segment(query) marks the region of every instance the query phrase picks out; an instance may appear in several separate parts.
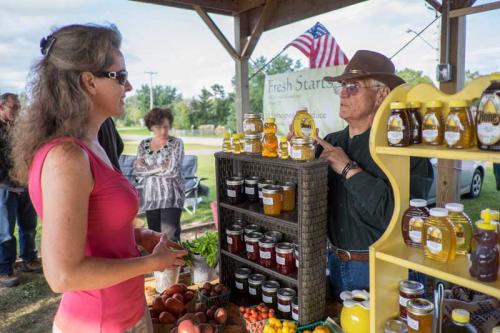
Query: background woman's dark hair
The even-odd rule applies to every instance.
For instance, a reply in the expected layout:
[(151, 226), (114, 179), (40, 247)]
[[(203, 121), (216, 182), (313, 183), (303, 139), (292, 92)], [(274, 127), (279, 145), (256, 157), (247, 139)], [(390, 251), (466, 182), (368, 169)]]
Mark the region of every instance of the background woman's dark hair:
[(144, 117), (144, 119), (146, 127), (151, 131), (153, 126), (157, 125), (161, 125), (164, 121), (166, 118), (168, 121), (170, 126), (172, 126), (174, 118), (172, 113), (170, 109), (166, 108), (152, 108)]
[(30, 99), (28, 107), (20, 112), (15, 124), (12, 136), (13, 149), (12, 156), (14, 163), (14, 172), (13, 177), (23, 184), (27, 183), (28, 170), (34, 155), (41, 146), (54, 138), (65, 136), (77, 138), (82, 138), (86, 132), (91, 102), (79, 79), (84, 71), (94, 72), (106, 70), (113, 64), (115, 52), (119, 52), (121, 41), (121, 35), (115, 25), (104, 26), (91, 24), (65, 26), (54, 30), (51, 34), (54, 39), (50, 48), (32, 68), (28, 92)]

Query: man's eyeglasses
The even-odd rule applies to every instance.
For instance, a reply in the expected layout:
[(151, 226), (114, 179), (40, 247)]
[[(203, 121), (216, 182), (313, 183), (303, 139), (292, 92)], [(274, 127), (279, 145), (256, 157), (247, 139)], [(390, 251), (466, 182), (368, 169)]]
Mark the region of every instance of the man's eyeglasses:
[(93, 73), (96, 77), (107, 78), (113, 79), (117, 80), (119, 84), (124, 86), (126, 83), (128, 79), (128, 73), (126, 70), (122, 70), (122, 71), (115, 72), (117, 71), (111, 72), (105, 71), (101, 71)]
[(356, 95), (359, 91), (360, 89), (364, 88), (368, 88), (381, 87), (381, 85), (361, 86), (357, 83), (349, 83), (343, 82), (343, 83), (335, 85), (333, 87), (334, 92), (338, 95), (340, 95), (343, 89), (344, 91), (344, 88), (346, 92), (349, 96)]

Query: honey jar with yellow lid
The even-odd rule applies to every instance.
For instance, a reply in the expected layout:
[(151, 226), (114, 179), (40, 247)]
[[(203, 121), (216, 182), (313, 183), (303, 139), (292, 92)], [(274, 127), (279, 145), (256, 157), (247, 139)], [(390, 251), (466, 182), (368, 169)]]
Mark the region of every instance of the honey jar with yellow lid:
[(260, 134), (245, 134), (244, 139), (244, 152), (247, 154), (256, 155), (260, 155), (262, 151), (262, 147), (261, 136)]
[(436, 100), (427, 102), (425, 106), (426, 107), (426, 111), (423, 118), (422, 131), (422, 139), (423, 143), (430, 145), (440, 145), (443, 143), (444, 133), (444, 128), (442, 112), (443, 102)]
[(295, 137), (312, 138), (316, 137), (316, 128), (314, 118), (308, 113), (307, 108), (303, 107), (298, 110), (295, 115), (292, 123), (293, 131)]
[(474, 128), (472, 116), (469, 109), (468, 102), (465, 100), (451, 100), (449, 103), (450, 110), (445, 123), (445, 132), (444, 136), (446, 144), (449, 148), (459, 148), (457, 149), (469, 148), (473, 146), (474, 138)]

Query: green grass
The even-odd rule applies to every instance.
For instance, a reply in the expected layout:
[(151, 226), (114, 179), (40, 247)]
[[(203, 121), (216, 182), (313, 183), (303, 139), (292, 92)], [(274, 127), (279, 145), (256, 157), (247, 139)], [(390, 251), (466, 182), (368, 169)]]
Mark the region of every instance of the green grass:
[(469, 216), (473, 222), (479, 220), (481, 210), (487, 208), (498, 210), (500, 209), (500, 192), (496, 190), (496, 183), (491, 164), (486, 167), (486, 169), (481, 192), (480, 196), (478, 198), (474, 199), (463, 197), (461, 202), (464, 203), (465, 211)]
[[(184, 144), (185, 153), (189, 155), (192, 151), (193, 152), (204, 150), (213, 150), (218, 148), (219, 147), (210, 145), (194, 144)], [(123, 154), (128, 155), (136, 155), (137, 153), (137, 145), (136, 141), (124, 140), (124, 150)]]

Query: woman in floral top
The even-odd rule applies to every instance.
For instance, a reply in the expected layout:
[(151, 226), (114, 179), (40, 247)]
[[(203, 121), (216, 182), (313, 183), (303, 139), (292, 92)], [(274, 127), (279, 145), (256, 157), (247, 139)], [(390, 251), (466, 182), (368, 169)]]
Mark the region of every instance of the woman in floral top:
[(185, 199), (184, 190), (184, 180), (182, 174), (182, 164), (184, 156), (184, 147), (181, 139), (168, 135), (173, 122), (173, 115), (169, 109), (154, 108), (144, 116), (146, 127), (153, 132), (154, 136), (143, 140), (138, 147), (137, 159), (134, 164), (135, 175), (144, 177), (142, 196), (141, 211), (146, 211), (148, 225), (151, 230), (165, 233), (171, 241), (180, 241), (180, 218)]

